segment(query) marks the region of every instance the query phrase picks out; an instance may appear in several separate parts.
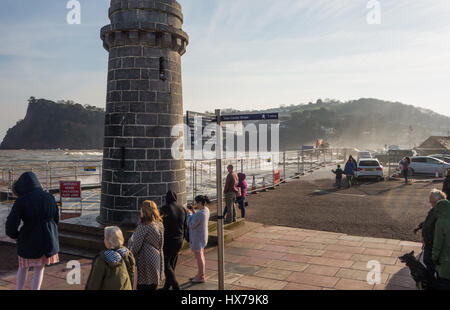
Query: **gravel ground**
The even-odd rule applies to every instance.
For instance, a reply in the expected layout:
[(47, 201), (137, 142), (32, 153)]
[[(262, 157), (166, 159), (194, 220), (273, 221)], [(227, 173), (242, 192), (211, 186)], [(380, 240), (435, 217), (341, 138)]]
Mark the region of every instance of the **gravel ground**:
[(323, 179), (306, 178), (301, 180), (296, 180), (282, 185), (275, 190), (249, 196), (249, 207), (247, 211), (247, 220), (264, 224), (345, 233), (350, 235), (398, 239), (412, 241), (421, 241), (420, 236), (416, 236), (411, 232), (417, 225), (425, 219), (430, 206), (428, 202), (429, 193), (432, 188), (442, 189), (442, 183), (424, 182), (418, 182), (411, 185), (405, 185), (400, 181), (378, 182), (362, 182), (353, 188), (337, 190), (333, 187), (333, 178)]

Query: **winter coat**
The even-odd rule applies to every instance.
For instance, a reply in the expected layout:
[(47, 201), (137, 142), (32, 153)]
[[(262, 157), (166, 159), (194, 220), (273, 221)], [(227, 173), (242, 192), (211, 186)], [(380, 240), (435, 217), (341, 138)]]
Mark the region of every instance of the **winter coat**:
[(161, 209), (161, 215), (163, 219), (164, 231), (164, 238), (165, 242), (172, 240), (183, 239), (185, 235), (185, 231), (188, 229), (187, 224), (187, 213), (186, 209), (177, 203), (177, 196), (175, 192), (169, 191), (166, 196), (166, 204)]
[(351, 161), (347, 161), (346, 166), (345, 164), (344, 174), (348, 176), (353, 176), (356, 168), (354, 163)]
[(164, 227), (162, 223), (156, 221), (156, 223), (145, 225), (140, 223), (138, 226), (130, 241), (130, 249), (135, 256), (137, 268), (137, 281), (138, 285), (151, 285), (155, 284), (160, 285), (164, 283), (164, 256), (163, 252), (164, 238)]
[[(59, 252), (58, 228), (59, 218), (59, 212), (54, 197), (43, 190), (36, 176), (33, 172), (23, 173), (14, 185), (14, 191), (18, 196), (6, 221), (6, 235), (13, 239), (17, 239), (18, 255), (23, 258), (28, 259), (38, 259), (44, 256), (51, 257)], [(18, 230), (22, 220), (23, 226)]]
[(433, 207), (429, 212), (425, 221), (419, 225), (419, 228), (422, 229), (422, 235), (425, 245), (430, 246), (434, 245), (433, 244), (434, 240), (435, 227), (438, 216), (436, 208)]
[(106, 250), (101, 252), (95, 257), (89, 277), (86, 286), (86, 290), (132, 290), (134, 281), (135, 260), (133, 254), (126, 248), (122, 248), (118, 250)]
[(208, 233), (209, 235), (208, 227), (210, 215), (210, 210), (206, 206), (203, 210), (199, 210), (194, 214), (188, 216), (189, 234), (190, 247), (192, 251), (196, 252), (200, 251), (206, 247), (208, 242)]
[(447, 200), (442, 200), (437, 203), (435, 207), (437, 211), (438, 217), (436, 224), (432, 255), (433, 261), (436, 265), (436, 269), (440, 277), (444, 279), (450, 280), (450, 202)]
[(241, 195), (240, 197), (246, 198), (247, 196), (247, 191), (248, 185), (246, 181), (246, 174), (242, 173), (239, 173), (238, 176), (239, 181), (237, 187), (241, 189)]

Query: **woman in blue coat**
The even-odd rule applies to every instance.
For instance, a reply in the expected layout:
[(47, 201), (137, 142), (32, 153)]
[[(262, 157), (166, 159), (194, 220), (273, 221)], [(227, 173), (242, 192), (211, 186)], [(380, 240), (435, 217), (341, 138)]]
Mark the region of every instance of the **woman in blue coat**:
[(353, 160), (353, 156), (352, 158), (351, 155), (345, 166), (344, 173), (346, 176), (348, 184), (348, 188), (350, 188), (352, 185), (356, 168), (355, 164)]
[[(42, 283), (45, 265), (55, 264), (59, 262), (58, 252), (59, 252), (58, 232), (57, 225), (59, 222), (59, 212), (54, 197), (43, 190), (36, 176), (33, 172), (26, 172), (13, 184), (13, 193), (18, 197), (14, 204), (6, 222), (6, 234), (11, 238), (17, 240), (19, 267), (17, 275), (17, 290), (22, 290), (25, 284), (28, 268), (33, 267), (34, 273), (31, 285), (31, 290), (39, 290)], [(21, 222), (23, 222), (23, 226), (19, 229)]]

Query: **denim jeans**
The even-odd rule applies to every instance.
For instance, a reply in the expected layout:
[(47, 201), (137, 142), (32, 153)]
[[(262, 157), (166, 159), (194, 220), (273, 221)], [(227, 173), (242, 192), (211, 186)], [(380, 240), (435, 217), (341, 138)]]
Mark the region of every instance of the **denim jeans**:
[(244, 220), (245, 218), (245, 203), (246, 199), (245, 197), (241, 197), (237, 199), (238, 205), (239, 203), (239, 208), (241, 211), (241, 216)]

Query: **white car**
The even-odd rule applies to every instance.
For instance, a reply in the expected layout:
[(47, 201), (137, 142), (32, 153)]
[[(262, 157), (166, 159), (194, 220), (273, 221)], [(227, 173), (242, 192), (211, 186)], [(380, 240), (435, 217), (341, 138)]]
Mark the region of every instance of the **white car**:
[(423, 174), (436, 175), (436, 171), (440, 176), (447, 176), (447, 170), (450, 169), (450, 165), (443, 161), (439, 159), (429, 156), (417, 156), (411, 158), (411, 163), (409, 167), (413, 175), (416, 174)]
[(357, 178), (375, 178), (380, 181), (382, 180), (384, 176), (383, 171), (383, 167), (378, 160), (379, 159), (368, 158), (366, 159), (361, 159), (358, 161), (356, 175)]
[(363, 159), (371, 159), (373, 158), (371, 153), (368, 151), (360, 151), (358, 154), (358, 160)]

